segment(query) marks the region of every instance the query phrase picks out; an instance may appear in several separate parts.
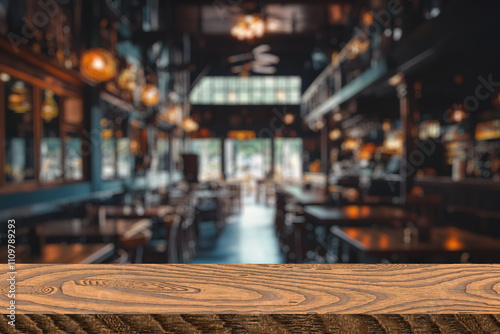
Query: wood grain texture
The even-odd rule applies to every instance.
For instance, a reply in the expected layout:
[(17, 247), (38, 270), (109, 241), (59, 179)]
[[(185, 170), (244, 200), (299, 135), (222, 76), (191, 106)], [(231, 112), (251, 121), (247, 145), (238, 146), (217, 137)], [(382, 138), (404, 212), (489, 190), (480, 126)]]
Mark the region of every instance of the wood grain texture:
[(107, 333), (170, 333), (174, 334), (189, 333), (291, 333), (340, 333), (345, 334), (386, 333), (408, 334), (417, 333), (445, 333), (449, 334), (482, 333), (500, 333), (500, 315), (492, 315), (362, 315), (292, 315), (288, 314), (266, 315), (219, 314), (209, 315), (178, 315), (153, 314), (147, 315), (102, 315), (51, 314), (53, 315), (21, 315), (17, 317), (16, 327), (8, 326), (6, 316), (0, 317), (0, 333), (90, 333), (94, 334)]
[[(160, 313), (164, 314), (197, 313), (237, 314), (266, 313), (323, 314), (327, 313), (350, 314), (393, 314), (500, 313), (500, 265), (479, 265), (475, 264), (459, 265), (178, 265), (152, 264), (130, 265), (48, 265), (18, 264), (17, 268), (16, 297), (17, 314), (43, 314), (52, 313), (70, 314), (125, 313)], [(7, 313), (7, 266), (3, 264), (0, 279), (0, 308), (2, 313)]]

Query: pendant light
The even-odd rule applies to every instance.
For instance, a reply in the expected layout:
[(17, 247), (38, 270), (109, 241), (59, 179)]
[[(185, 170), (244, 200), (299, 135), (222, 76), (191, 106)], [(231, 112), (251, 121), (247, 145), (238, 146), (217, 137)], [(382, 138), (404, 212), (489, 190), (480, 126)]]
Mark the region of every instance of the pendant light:
[(196, 131), (199, 129), (199, 126), (197, 122), (191, 117), (186, 117), (182, 122), (182, 127), (184, 131), (188, 133)]
[(153, 84), (147, 84), (143, 89), (141, 93), (141, 101), (144, 105), (148, 107), (152, 107), (156, 106), (159, 102), (160, 98), (160, 95), (159, 90), (157, 86)]
[(15, 113), (22, 114), (32, 110), (32, 106), (28, 97), (28, 89), (23, 81), (16, 81), (13, 85), (11, 89), (11, 93), (8, 97), (8, 109)]
[(100, 48), (95, 48), (84, 51), (82, 54), (80, 64), (80, 71), (82, 75), (86, 78), (99, 83), (102, 82), (108, 81), (115, 77), (117, 70), (117, 63), (115, 57), (108, 51), (104, 49)]
[(57, 104), (54, 98), (54, 92), (51, 90), (45, 90), (45, 96), (41, 109), (41, 118), (45, 120), (46, 121), (50, 121), (58, 116), (59, 112), (59, 109)]

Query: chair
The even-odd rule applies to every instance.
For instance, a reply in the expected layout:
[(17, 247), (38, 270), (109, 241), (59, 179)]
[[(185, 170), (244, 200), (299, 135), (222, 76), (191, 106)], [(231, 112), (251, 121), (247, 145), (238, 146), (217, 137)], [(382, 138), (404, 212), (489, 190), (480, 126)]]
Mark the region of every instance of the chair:
[(119, 248), (123, 249), (128, 253), (130, 262), (133, 263), (141, 263), (143, 259), (144, 250), (150, 241), (151, 239), (151, 230), (143, 230), (131, 236), (120, 236), (118, 240), (118, 244)]
[(241, 193), (241, 185), (237, 183), (231, 183), (233, 184), (229, 184), (228, 189), (229, 187), (229, 198), (231, 199), (231, 203), (232, 213), (237, 213), (241, 212), (241, 203), (242, 205), (241, 198), (242, 194)]
[(194, 210), (195, 204), (193, 200), (189, 199), (180, 209), (180, 214), (181, 220), (179, 224), (177, 250), (179, 263), (190, 263), (196, 254), (197, 236), (195, 225), (195, 215)]
[(430, 239), (430, 231), (433, 226), (443, 226), (443, 217), (444, 213), (443, 198), (441, 194), (428, 194), (426, 195), (406, 195), (404, 205), (404, 209), (408, 212), (412, 214), (412, 218), (416, 226), (419, 230), (419, 239), (422, 241), (426, 241)]

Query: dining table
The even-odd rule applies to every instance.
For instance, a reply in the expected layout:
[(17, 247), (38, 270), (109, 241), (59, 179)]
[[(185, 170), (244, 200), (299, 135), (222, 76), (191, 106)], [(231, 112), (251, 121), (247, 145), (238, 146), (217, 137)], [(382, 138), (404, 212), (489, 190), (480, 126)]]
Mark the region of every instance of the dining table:
[(350, 262), (358, 262), (362, 259), (383, 259), (394, 262), (404, 261), (433, 262), (465, 262), (470, 258), (489, 258), (498, 260), (500, 256), (500, 239), (474, 233), (454, 226), (433, 227), (430, 231), (430, 239), (426, 241), (420, 241), (417, 237), (405, 238), (405, 229), (385, 226), (376, 228), (370, 227), (348, 227), (334, 226), (331, 231), (343, 243), (342, 253), (348, 252), (348, 256), (343, 256), (344, 259), (350, 259)]
[(110, 242), (116, 241), (118, 237), (127, 237), (152, 228), (152, 221), (148, 218), (108, 218), (97, 223), (85, 218), (83, 219), (66, 219), (49, 221), (45, 222), (40, 225), (39, 234), (44, 243), (55, 243), (63, 241), (70, 243), (83, 242), (93, 243)]
[(323, 189), (304, 189), (304, 187), (299, 185), (287, 185), (282, 188), (287, 194), (294, 198), (297, 203), (302, 206), (315, 205), (322, 205), (328, 203), (330, 200), (328, 196)]
[(305, 207), (304, 212), (305, 216), (310, 222), (322, 225), (328, 225), (332, 226), (339, 225), (348, 225), (385, 224), (397, 224), (404, 223), (412, 217), (410, 213), (403, 209), (395, 206), (375, 205), (349, 205), (337, 207), (331, 206), (310, 205)]
[(99, 209), (104, 210), (106, 217), (133, 218), (161, 218), (170, 213), (173, 212), (174, 208), (168, 205), (152, 206), (135, 206), (125, 205), (115, 206), (107, 205), (105, 206), (100, 206)]
[[(55, 243), (53, 244), (46, 244), (42, 246), (39, 253), (33, 254), (29, 245), (16, 245), (16, 252), (15, 263), (31, 263), (54, 264), (94, 264), (101, 263), (110, 258), (115, 254), (115, 247), (113, 243)], [(0, 247), (2, 256), (1, 263), (7, 263), (7, 245)]]

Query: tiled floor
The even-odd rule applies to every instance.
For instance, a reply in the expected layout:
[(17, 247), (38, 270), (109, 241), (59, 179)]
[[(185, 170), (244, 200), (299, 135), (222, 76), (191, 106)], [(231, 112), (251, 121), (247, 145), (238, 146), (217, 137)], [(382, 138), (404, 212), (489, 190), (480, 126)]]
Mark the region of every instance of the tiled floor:
[(249, 197), (244, 200), (243, 210), (241, 214), (232, 216), (227, 223), (225, 228), (217, 238), (214, 227), (212, 223), (203, 223), (200, 230), (199, 249), (193, 263), (228, 264), (245, 264), (249, 263), (276, 264), (283, 263), (283, 259), (278, 247), (278, 241), (275, 235), (274, 228), (274, 206), (266, 206), (263, 204), (256, 204), (253, 197)]

